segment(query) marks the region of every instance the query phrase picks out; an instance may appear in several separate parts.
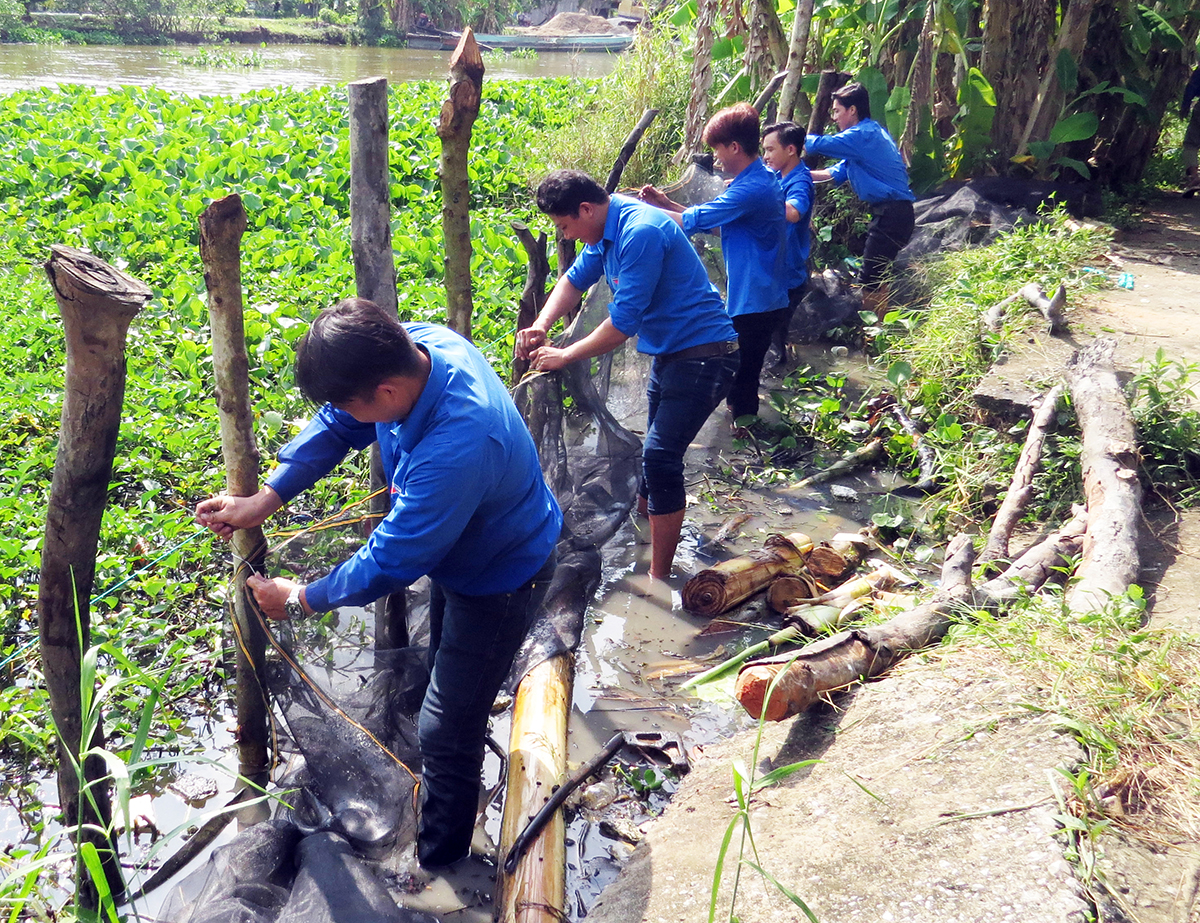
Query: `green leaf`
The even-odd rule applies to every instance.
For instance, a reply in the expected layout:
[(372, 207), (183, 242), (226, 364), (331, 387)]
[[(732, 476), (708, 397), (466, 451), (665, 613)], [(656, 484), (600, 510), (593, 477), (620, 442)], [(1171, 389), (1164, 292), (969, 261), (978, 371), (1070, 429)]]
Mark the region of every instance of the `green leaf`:
[(1053, 163), (1064, 166), (1073, 170), (1085, 179), (1091, 179), (1091, 171), (1087, 164), (1077, 159), (1065, 157), (1058, 157)]
[(803, 769), (821, 762), (817, 759), (809, 759), (773, 769), (756, 780), (753, 786), (753, 791), (776, 784), (791, 775)]
[(744, 858), (743, 863), (759, 873), (763, 878), (772, 884), (786, 897), (805, 914), (812, 923), (819, 923), (818, 919), (806, 903), (797, 895), (781, 883), (772, 875), (757, 864)]
[(901, 388), (905, 382), (909, 381), (913, 375), (913, 369), (910, 363), (904, 360), (898, 360), (890, 365), (887, 372), (887, 377), (890, 383), (897, 389)]
[(1095, 113), (1089, 112), (1080, 112), (1066, 117), (1058, 121), (1050, 132), (1049, 142), (1054, 145), (1093, 138), (1098, 130), (1099, 120)]
[(672, 25), (679, 27), (683, 27), (689, 24), (696, 18), (697, 12), (697, 7), (696, 0), (687, 0), (670, 16), (669, 21)]
[(1138, 4), (1138, 12), (1145, 27), (1152, 41), (1167, 50), (1181, 50), (1186, 44), (1184, 40), (1170, 23), (1159, 13), (1144, 4)]
[(1066, 49), (1061, 49), (1057, 57), (1055, 64), (1057, 80), (1064, 93), (1069, 97), (1074, 94), (1078, 85), (1078, 66), (1074, 59)]

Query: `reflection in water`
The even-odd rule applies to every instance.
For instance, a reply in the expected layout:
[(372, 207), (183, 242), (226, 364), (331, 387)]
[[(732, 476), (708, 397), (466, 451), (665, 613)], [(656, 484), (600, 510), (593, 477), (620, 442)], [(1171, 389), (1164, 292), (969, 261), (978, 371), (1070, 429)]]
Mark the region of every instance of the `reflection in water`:
[[(263, 64), (253, 68), (202, 68), (182, 64), (179, 55), (195, 53), (195, 47), (4, 45), (0, 45), (0, 93), (68, 83), (107, 88), (125, 85), (147, 86), (192, 95), (234, 95), (260, 89), (284, 86), (299, 89), (344, 84), (363, 78), (383, 76), (393, 83), (421, 80), (439, 80), (447, 78), (449, 54), (441, 51), (319, 45), (229, 46), (236, 54), (256, 52)], [(617, 56), (603, 53), (542, 53), (528, 59), (502, 55), (485, 55), (486, 79), (520, 79), (567, 76), (586, 78), (603, 76), (612, 70)]]

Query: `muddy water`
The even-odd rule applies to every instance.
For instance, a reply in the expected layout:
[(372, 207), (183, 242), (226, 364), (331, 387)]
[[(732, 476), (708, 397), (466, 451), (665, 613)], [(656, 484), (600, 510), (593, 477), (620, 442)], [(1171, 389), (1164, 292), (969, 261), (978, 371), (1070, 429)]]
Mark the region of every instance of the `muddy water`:
[[(253, 53), (260, 62), (259, 66), (213, 68), (184, 65), (182, 57), (196, 55), (196, 47), (106, 46), (57, 46), (4, 44), (0, 46), (0, 92), (70, 83), (96, 87), (147, 86), (194, 95), (229, 95), (282, 86), (300, 89), (343, 84), (369, 77), (385, 76), (392, 83), (420, 80), (446, 79), (448, 55), (438, 51), (317, 45), (228, 46), (238, 57)], [(485, 54), (486, 79), (517, 79), (569, 76), (582, 78), (603, 76), (611, 71), (617, 57), (601, 53), (574, 54), (546, 53), (530, 58)]]

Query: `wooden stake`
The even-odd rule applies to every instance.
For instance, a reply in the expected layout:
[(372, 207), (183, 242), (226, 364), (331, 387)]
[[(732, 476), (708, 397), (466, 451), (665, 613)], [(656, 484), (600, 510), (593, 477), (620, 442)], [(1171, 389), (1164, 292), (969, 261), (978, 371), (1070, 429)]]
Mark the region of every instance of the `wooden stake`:
[(473, 310), (471, 277), (470, 190), (467, 165), (473, 124), (478, 115), (482, 92), (484, 65), (472, 29), (466, 28), (450, 60), (450, 82), (449, 95), (442, 108), (437, 133), (442, 142), (440, 169), (443, 203), (442, 215), (445, 246), (445, 285), (447, 297), (447, 325), (470, 340)]
[[(65, 826), (73, 829), (78, 840), (92, 843), (100, 853), (109, 890), (118, 897), (124, 890), (115, 841), (109, 839), (111, 815), (104, 762), (98, 756), (87, 757), (79, 774), (75, 767), (82, 751), (105, 744), (99, 708), (91, 716), (82, 714), (81, 667), (83, 654), (90, 646), (90, 604), (95, 572), (95, 557), (116, 446), (125, 385), (125, 343), (129, 325), (151, 296), (149, 287), (91, 255), (75, 249), (56, 245), (45, 267), (64, 325), (66, 348), (65, 386), (59, 441), (49, 499), (41, 560), (38, 600), (39, 640), (52, 717), (58, 734), (59, 763), (58, 788)], [(84, 906), (96, 911), (100, 894), (89, 876), (79, 883)], [(80, 796), (83, 785), (88, 786), (88, 795)]]
[[(247, 216), (239, 196), (234, 194), (211, 203), (199, 217), (200, 249), (209, 306), (215, 388), (228, 493), (235, 496), (251, 496), (258, 492), (261, 457), (256, 441), (249, 383), (249, 363), (245, 340), (240, 263), (240, 240), (247, 226)], [(265, 785), (269, 772), (267, 737), (268, 697), (264, 680), (266, 639), (259, 620), (250, 607), (245, 582), (250, 573), (264, 571), (266, 544), (261, 527), (235, 531), (231, 541), (234, 558), (231, 598), (233, 624), (236, 637), (236, 695), (239, 774), (259, 786)]]
[[(351, 240), (357, 296), (374, 302), (390, 312), (397, 312), (398, 306), (390, 222), (390, 176), (388, 160), (388, 86), (386, 78), (378, 77), (351, 82), (348, 86), (349, 102), (351, 177)], [(376, 600), (374, 607), (376, 650), (390, 650), (408, 645), (406, 594), (401, 591)], [(391, 502), (387, 492), (379, 492), (387, 480), (376, 443), (370, 448), (371, 517), (365, 530), (366, 536), (390, 510)]]

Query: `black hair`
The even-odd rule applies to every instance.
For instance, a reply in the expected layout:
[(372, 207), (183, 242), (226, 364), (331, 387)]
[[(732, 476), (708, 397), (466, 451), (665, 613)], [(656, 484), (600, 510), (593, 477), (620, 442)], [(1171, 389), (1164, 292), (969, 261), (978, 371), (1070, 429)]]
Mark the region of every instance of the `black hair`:
[(794, 146), (798, 155), (803, 155), (806, 138), (806, 131), (792, 121), (784, 121), (770, 124), (763, 128), (761, 135), (763, 139), (773, 133), (777, 134), (780, 145), (784, 147)]
[(741, 102), (718, 111), (706, 124), (702, 136), (703, 143), (711, 147), (717, 144), (727, 145), (737, 141), (743, 152), (749, 156), (757, 156), (759, 147), (759, 113), (750, 103)]
[(414, 377), (422, 371), (420, 351), (396, 316), (369, 300), (352, 296), (319, 312), (297, 347), (295, 383), (305, 397), (316, 404), (332, 403), (336, 405), (358, 398), (367, 398), (382, 381), (393, 376)]
[(562, 169), (551, 172), (539, 185), (536, 192), (536, 199), (539, 210), (548, 215), (555, 216), (578, 217), (580, 205), (585, 202), (598, 205), (607, 203), (610, 197), (606, 190), (594, 179), (582, 171)]
[(832, 97), (847, 109), (854, 107), (860, 121), (871, 118), (869, 93), (861, 83), (851, 82), (833, 92)]

